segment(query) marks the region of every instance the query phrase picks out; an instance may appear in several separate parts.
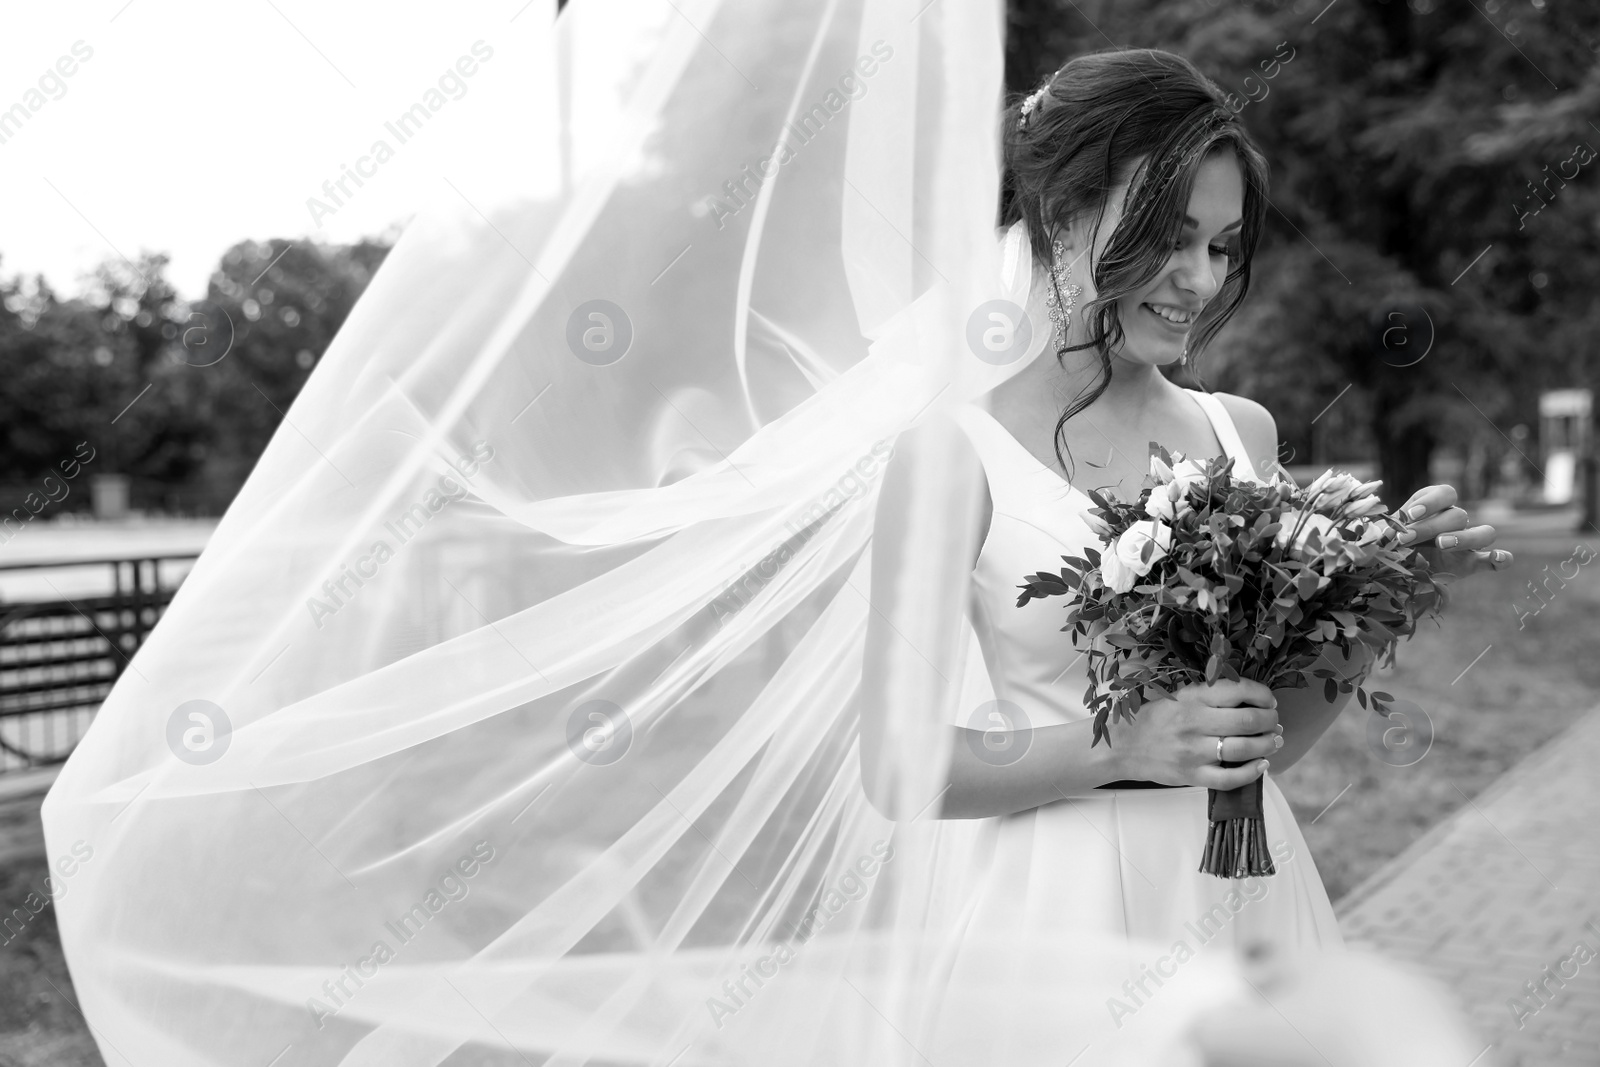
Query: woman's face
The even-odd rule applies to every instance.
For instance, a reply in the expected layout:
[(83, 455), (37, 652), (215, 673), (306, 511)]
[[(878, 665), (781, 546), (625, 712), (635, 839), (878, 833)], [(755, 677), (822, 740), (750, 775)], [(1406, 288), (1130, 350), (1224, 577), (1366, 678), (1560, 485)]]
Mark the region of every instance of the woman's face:
[[(1181, 360), (1187, 337), (1208, 302), (1222, 289), (1232, 257), (1237, 256), (1242, 221), (1243, 176), (1233, 149), (1223, 146), (1211, 153), (1198, 170), (1180, 236), (1161, 272), (1143, 288), (1120, 299), (1117, 306), (1125, 339), (1113, 355), (1126, 361), (1158, 366)], [(1113, 194), (1096, 239), (1096, 258), (1107, 242), (1118, 220), (1127, 188), (1126, 183)], [(1092, 285), (1085, 285), (1084, 300), (1093, 299)], [(1075, 281), (1088, 272), (1075, 267)]]

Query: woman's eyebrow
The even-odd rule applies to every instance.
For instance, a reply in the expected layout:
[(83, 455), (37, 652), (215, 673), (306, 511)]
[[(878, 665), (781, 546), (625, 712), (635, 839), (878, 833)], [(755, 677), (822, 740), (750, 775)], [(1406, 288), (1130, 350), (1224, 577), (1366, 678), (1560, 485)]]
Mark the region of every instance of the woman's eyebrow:
[[(1219, 234), (1228, 232), (1242, 227), (1242, 218), (1235, 220), (1220, 230)], [(1196, 228), (1200, 224), (1193, 217), (1185, 216), (1184, 221), (1185, 228)]]

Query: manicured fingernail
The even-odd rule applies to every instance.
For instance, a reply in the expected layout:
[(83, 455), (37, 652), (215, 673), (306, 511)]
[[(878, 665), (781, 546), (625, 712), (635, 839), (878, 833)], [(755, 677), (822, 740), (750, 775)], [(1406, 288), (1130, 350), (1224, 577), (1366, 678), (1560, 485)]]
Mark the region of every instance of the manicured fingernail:
[(1426, 505), (1420, 504), (1410, 506), (1406, 513), (1408, 519), (1413, 521), (1425, 515), (1427, 511)]
[(1398, 544), (1407, 544), (1416, 538), (1417, 532), (1411, 528), (1402, 532), (1396, 539)]
[(1447, 549), (1456, 547), (1459, 542), (1459, 536), (1452, 534), (1444, 534), (1436, 537), (1436, 542), (1440, 548)]
[(1269, 761), (1264, 758), (1260, 762), (1260, 768), (1263, 773), (1267, 771), (1270, 765)]
[(1275, 744), (1275, 749), (1281, 749), (1284, 743), (1283, 737), (1280, 734), (1275, 736), (1274, 740)]

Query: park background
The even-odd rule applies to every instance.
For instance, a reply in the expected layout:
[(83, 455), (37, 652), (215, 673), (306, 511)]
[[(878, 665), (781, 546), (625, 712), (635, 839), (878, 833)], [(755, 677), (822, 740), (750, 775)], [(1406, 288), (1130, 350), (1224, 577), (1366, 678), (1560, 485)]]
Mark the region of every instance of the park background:
[[(1392, 503), (1427, 483), (1447, 480), (1518, 556), (1515, 567), (1462, 583), (1444, 627), (1417, 635), (1379, 679), (1421, 715), (1401, 743), (1374, 743), (1370, 716), (1352, 707), (1310, 757), (1280, 777), (1346, 927), (1423, 964), (1453, 944), (1472, 961), (1438, 970), (1470, 1006), (1495, 1063), (1600, 1062), (1600, 989), (1593, 968), (1529, 1021), (1507, 1005), (1549, 960), (1595, 916), (1568, 898), (1580, 878), (1594, 878), (1593, 780), (1557, 751), (1597, 754), (1592, 712), (1600, 692), (1600, 595), (1590, 566), (1597, 538), (1592, 396), (1600, 377), (1594, 341), (1600, 316), (1600, 8), (1556, 0), (1015, 0), (1009, 4), (1007, 88), (1026, 94), (1068, 56), (1115, 45), (1158, 46), (1186, 54), (1232, 96), (1272, 165), (1271, 209), (1247, 304), (1185, 382), (1253, 397), (1276, 415), (1285, 463), (1302, 479), (1332, 465), (1380, 478)], [(0, 832), (0, 913), (11, 914), (45, 875), (37, 796), (227, 505), (405, 223), (403, 214), (363, 239), (331, 244), (311, 230), (244, 237), (222, 249), (202, 291), (180, 291), (163, 252), (110, 253), (71, 287), (0, 261), (0, 514), (13, 516), (0, 538)], [(48, 907), (0, 947), (0, 1065), (100, 1063), (75, 1007)], [(64, 697), (30, 657), (72, 611), (124, 620), (79, 640), (61, 664), (82, 684)], [(1505, 830), (1534, 779), (1558, 784), (1569, 817), (1539, 849)], [(1479, 815), (1512, 850), (1509, 866), (1475, 853), (1500, 847), (1467, 827)], [(1485, 892), (1464, 900), (1438, 879), (1474, 882)], [(211, 361), (221, 322), (229, 323), (227, 357)], [(1525, 922), (1539, 885), (1547, 925)], [(1399, 892), (1422, 869), (1435, 881)]]

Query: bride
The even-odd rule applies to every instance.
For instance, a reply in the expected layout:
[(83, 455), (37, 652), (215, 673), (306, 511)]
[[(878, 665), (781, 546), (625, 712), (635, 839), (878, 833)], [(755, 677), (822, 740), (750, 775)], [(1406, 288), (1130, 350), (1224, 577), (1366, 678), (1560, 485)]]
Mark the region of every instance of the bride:
[[(1089, 746), (1056, 606), (1011, 607), (1016, 583), (1088, 536), (1073, 501), (1086, 485), (1135, 489), (1148, 441), (1249, 462), (1273, 455), (1274, 427), (1256, 406), (1170, 388), (1157, 369), (1182, 357), (1189, 310), (1197, 353), (1241, 291), (1261, 215), (1260, 164), (1236, 125), (1207, 123), (1216, 92), (1172, 56), (1126, 52), (1069, 64), (1023, 116), (1007, 111), (1007, 229), (995, 240), (1002, 5), (901, 0), (590, 0), (566, 5), (553, 30), (529, 14), (514, 25), (540, 52), (518, 136), (486, 130), (437, 202), (411, 222), (315, 369), (166, 613), (119, 679), (44, 803), (58, 922), (79, 1005), (108, 1063), (320, 1065), (1022, 1063), (1156, 1062), (1183, 1013), (1242, 985), (1226, 956), (1197, 944), (1257, 932), (1305, 945), (1337, 939), (1314, 867), (1271, 779), (1267, 823), (1280, 874), (1239, 884), (1194, 874), (1202, 786), (1244, 781), (1305, 751), (1338, 709), (1224, 684), (1152, 703), (1107, 746)], [(1452, 570), (1482, 558), (1492, 532), (1468, 526), (1446, 486), (1416, 495), (1418, 540), (1451, 537)], [(993, 312), (1020, 326), (1004, 359), (979, 344)], [(1060, 453), (1104, 465), (1098, 476), (1054, 464), (1061, 404)], [(1051, 297), (1069, 315), (1060, 338), (1048, 327)]]
[[(967, 443), (954, 462), (982, 471), (982, 502), (972, 563), (972, 621), (992, 685), (966, 701), (938, 809), (944, 819), (999, 818), (972, 921), (973, 929), (1039, 931), (1060, 927), (1183, 944), (1239, 945), (1264, 939), (1302, 948), (1340, 944), (1332, 908), (1289, 807), (1268, 771), (1290, 767), (1313, 746), (1351, 697), (1325, 700), (1321, 686), (1273, 691), (1254, 681), (1192, 685), (1143, 706), (1135, 719), (1112, 725), (1110, 745), (1092, 746), (1085, 657), (1071, 654), (1060, 601), (1015, 602), (1023, 577), (1099, 542), (1084, 521), (1090, 487), (1137, 499), (1152, 441), (1199, 460), (1225, 454), (1247, 476), (1262, 480), (1276, 467), (1278, 433), (1269, 411), (1247, 398), (1178, 388), (1159, 368), (1195, 361), (1244, 298), (1266, 207), (1267, 165), (1217, 87), (1180, 56), (1129, 49), (1074, 58), (1007, 116), (1003, 222), (1025, 226), (1037, 275), (1026, 309), (1033, 321), (1054, 323), (1049, 350), (990, 393), (987, 407), (969, 403), (953, 413)], [(1234, 789), (1265, 777), (1266, 827), (1278, 874), (1240, 882), (1199, 873), (1208, 789)], [(1488, 526), (1471, 526), (1450, 486), (1421, 489), (1407, 504), (1415, 544), (1438, 538), (1453, 573), (1510, 562)], [(917, 531), (896, 522), (894, 504), (907, 490), (909, 459), (938, 428), (926, 424), (902, 435), (885, 477), (874, 565), (892, 575)], [(892, 741), (878, 712), (889, 679), (869, 654), (862, 705), (863, 785), (881, 808), (891, 813)], [(868, 650), (895, 642), (896, 589), (877, 579)], [(1325, 658), (1322, 664), (1353, 678), (1370, 669), (1370, 652), (1358, 643), (1354, 659)], [(1142, 986), (1121, 1005), (1131, 1014), (1152, 990)], [(1083, 458), (1075, 480), (1062, 458)]]

